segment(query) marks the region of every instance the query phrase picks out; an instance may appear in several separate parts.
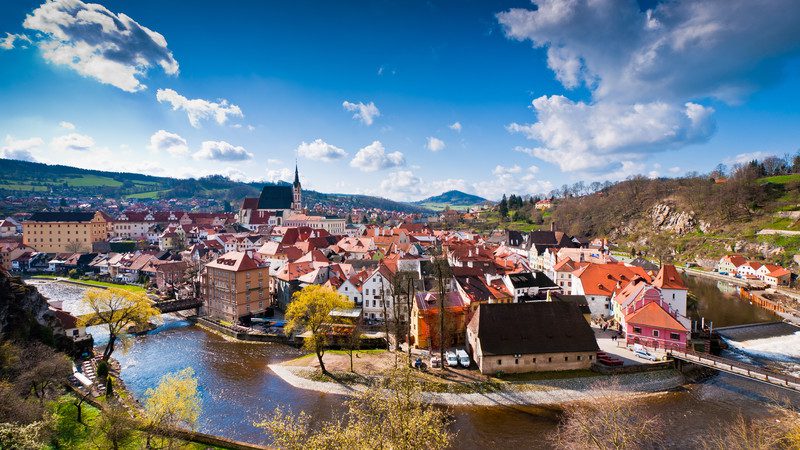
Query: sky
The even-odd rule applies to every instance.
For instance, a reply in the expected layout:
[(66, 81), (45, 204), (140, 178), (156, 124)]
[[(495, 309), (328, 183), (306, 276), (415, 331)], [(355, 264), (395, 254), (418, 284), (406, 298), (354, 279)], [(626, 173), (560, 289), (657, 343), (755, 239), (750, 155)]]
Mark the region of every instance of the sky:
[(401, 1), (214, 1), (118, 0), (93, 3), (78, 0), (0, 1), (0, 156), (95, 169), (183, 177), (223, 174), (237, 180), (290, 181), (297, 162), (304, 188), (326, 192), (372, 194), (407, 202), (455, 188), (494, 200), (505, 194), (543, 194), (564, 184), (621, 179), (638, 174), (653, 177), (681, 176), (690, 171), (708, 172), (721, 162), (730, 165), (753, 158), (797, 152), (800, 145), (800, 3), (795, 0), (672, 0)]

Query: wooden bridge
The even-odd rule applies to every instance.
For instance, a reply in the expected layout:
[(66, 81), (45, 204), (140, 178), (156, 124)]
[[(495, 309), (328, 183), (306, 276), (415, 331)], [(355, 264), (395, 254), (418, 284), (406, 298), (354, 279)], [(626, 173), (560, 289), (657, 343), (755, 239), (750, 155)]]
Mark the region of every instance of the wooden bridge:
[(172, 300), (167, 301), (155, 302), (152, 305), (163, 313), (168, 313), (186, 310), (199, 308), (203, 305), (203, 301), (198, 298), (192, 298), (188, 299)]
[(667, 350), (667, 354), (675, 360), (703, 366), (738, 376), (797, 392), (800, 392), (800, 378), (791, 375), (779, 373), (757, 366), (741, 362), (704, 353), (699, 353), (687, 350)]

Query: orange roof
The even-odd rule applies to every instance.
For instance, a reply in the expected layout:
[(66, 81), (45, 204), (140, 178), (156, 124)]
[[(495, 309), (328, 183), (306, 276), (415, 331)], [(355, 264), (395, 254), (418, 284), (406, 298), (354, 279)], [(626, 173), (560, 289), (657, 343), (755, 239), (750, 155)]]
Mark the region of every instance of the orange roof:
[(225, 254), (206, 265), (208, 267), (221, 269), (238, 272), (239, 271), (250, 270), (258, 268), (258, 266), (254, 259), (243, 252), (237, 252), (233, 251)]
[(665, 264), (661, 268), (653, 282), (653, 285), (662, 289), (667, 289), (688, 290), (687, 286), (684, 283), (682, 278), (676, 269), (674, 265)]
[(686, 331), (686, 328), (671, 315), (657, 302), (650, 302), (643, 307), (636, 311), (626, 317), (626, 323), (630, 324), (643, 325), (652, 328), (657, 328), (682, 331)]
[(784, 268), (780, 268), (778, 269), (773, 271), (768, 274), (768, 276), (778, 278), (783, 277), (790, 274), (791, 272)]
[(730, 254), (732, 255), (727, 255), (722, 258), (725, 261), (727, 261), (731, 263), (736, 267), (738, 267), (745, 263), (746, 263), (746, 259), (742, 256), (737, 254)]
[(619, 283), (619, 288), (626, 286), (628, 283), (638, 277), (642, 278), (649, 283), (651, 280), (650, 276), (640, 267), (636, 266), (627, 266), (621, 263), (607, 263), (603, 264), (589, 263), (586, 266), (575, 271), (574, 274), (580, 279), (585, 295), (598, 295), (609, 296), (618, 288), (617, 284)]

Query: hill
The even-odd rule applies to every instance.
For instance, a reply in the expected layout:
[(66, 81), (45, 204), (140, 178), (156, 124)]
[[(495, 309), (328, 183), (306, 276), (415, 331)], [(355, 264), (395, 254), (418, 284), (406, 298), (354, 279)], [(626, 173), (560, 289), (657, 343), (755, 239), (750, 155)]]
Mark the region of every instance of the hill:
[[(258, 196), (265, 182), (239, 182), (220, 175), (215, 175), (198, 178), (180, 179), (132, 173), (91, 170), (62, 165), (52, 165), (18, 160), (0, 159), (0, 197), (18, 197), (24, 195), (35, 195), (57, 197), (89, 197), (100, 196), (105, 198), (142, 200), (206, 198), (216, 200), (220, 205), (228, 203), (235, 207), (247, 196)], [(410, 213), (423, 213), (425, 209), (419, 206), (367, 195), (330, 194), (304, 190), (304, 203), (310, 206), (321, 204), (325, 206), (334, 206), (341, 209), (371, 208)]]
[(479, 196), (465, 193), (457, 190), (450, 190), (439, 195), (430, 197), (413, 203), (430, 209), (439, 210), (443, 209), (448, 206), (453, 209), (466, 209), (470, 207), (490, 202)]

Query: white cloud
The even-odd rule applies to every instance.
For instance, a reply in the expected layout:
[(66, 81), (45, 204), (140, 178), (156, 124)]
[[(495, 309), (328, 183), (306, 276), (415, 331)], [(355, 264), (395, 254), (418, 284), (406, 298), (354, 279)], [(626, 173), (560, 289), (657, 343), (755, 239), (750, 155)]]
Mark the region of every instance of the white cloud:
[(182, 110), (186, 112), (191, 125), (196, 128), (200, 128), (200, 120), (207, 120), (214, 119), (217, 123), (221, 125), (225, 124), (229, 117), (244, 117), (241, 109), (236, 105), (230, 104), (226, 99), (220, 99), (218, 103), (202, 99), (189, 99), (181, 95), (174, 90), (170, 89), (157, 89), (156, 98), (161, 103), (166, 102), (171, 104), (173, 111)]
[(44, 3), (27, 16), (23, 24), (25, 28), (39, 32), (37, 44), (42, 50), (44, 58), (51, 63), (68, 66), (82, 75), (94, 78), (102, 83), (112, 85), (129, 93), (147, 88), (140, 80), (152, 67), (159, 66), (168, 74), (177, 75), (179, 67), (162, 35), (142, 25), (123, 13), (115, 14), (100, 4), (86, 3), (79, 0), (52, 0)]
[(10, 50), (15, 48), (15, 41), (23, 41), (28, 43), (32, 43), (29, 37), (23, 34), (14, 34), (6, 32), (6, 37), (1, 39), (0, 40), (0, 49)]
[(692, 143), (702, 142), (709, 138), (715, 129), (715, 124), (711, 116), (714, 109), (689, 102), (682, 107), (660, 102), (639, 104), (595, 103), (574, 102), (563, 96), (554, 95), (550, 97), (543, 96), (536, 99), (531, 103), (539, 121), (532, 124), (510, 124), (507, 130), (524, 134), (527, 138), (540, 142), (543, 146), (532, 148), (518, 147), (514, 150), (526, 153), (559, 166), (563, 171), (586, 170), (601, 168), (617, 163), (622, 159), (637, 159), (648, 153), (675, 148)]
[(458, 121), (457, 121), (450, 125), (449, 126), (450, 129), (460, 133), (462, 129), (462, 124)]
[(751, 161), (756, 160), (762, 160), (767, 157), (771, 156), (775, 156), (774, 153), (762, 151), (754, 151), (756, 152), (742, 153), (738, 154), (732, 157), (727, 158), (723, 161), (725, 164), (730, 166), (738, 164), (745, 164)]
[(673, 167), (671, 167), (667, 170), (672, 174), (677, 174), (681, 171), (681, 167), (675, 166)]
[(387, 177), (382, 181), (380, 186), (383, 193), (391, 198), (397, 199), (420, 196), (425, 193), (424, 187), (421, 179), (408, 170), (390, 172)]
[(43, 145), (45, 143), (41, 138), (37, 137), (26, 139), (15, 139), (8, 134), (5, 138), (5, 145), (0, 148), (0, 157), (7, 159), (11, 159), (27, 161), (36, 161), (31, 151)]
[(276, 159), (270, 158), (271, 159), (267, 159), (267, 164), (270, 165), (280, 164), (282, 162), (280, 159)]
[(174, 156), (179, 156), (189, 154), (189, 149), (187, 141), (179, 135), (174, 133), (168, 132), (162, 129), (153, 134), (150, 138), (150, 143), (148, 147), (150, 150), (161, 153), (166, 152)]
[(426, 148), (431, 151), (436, 152), (443, 150), (446, 146), (445, 142), (435, 137), (432, 136), (427, 138)]
[(236, 146), (224, 141), (204, 141), (201, 145), (201, 149), (192, 155), (196, 159), (200, 159), (220, 161), (240, 161), (252, 159), (254, 155), (241, 146)]
[[(713, 97), (729, 103), (739, 102), (749, 94), (778, 81), (786, 60), (800, 49), (800, 10), (794, 0), (777, 0), (756, 6), (748, 0), (679, 0), (659, 3), (654, 9), (642, 11), (636, 0), (533, 0), (537, 9), (513, 9), (496, 15), (508, 38), (532, 41), (535, 47), (546, 48), (548, 65), (562, 85), (569, 89), (585, 87), (592, 93), (591, 102), (574, 102), (560, 96), (541, 97), (534, 106), (540, 122), (525, 126), (511, 125), (543, 145), (530, 151), (534, 156), (558, 164), (564, 170), (600, 169), (621, 170), (621, 160), (634, 161), (654, 151), (673, 149), (706, 139), (714, 132), (712, 109), (698, 103)], [(577, 126), (575, 136), (569, 136), (565, 130)]]
[(350, 165), (365, 172), (371, 172), (384, 169), (401, 166), (405, 164), (405, 159), (403, 154), (398, 151), (386, 153), (384, 146), (379, 140), (374, 142), (358, 151), (353, 160), (351, 160)]
[(95, 144), (93, 138), (89, 136), (76, 133), (69, 133), (71, 134), (64, 135), (54, 138), (51, 142), (51, 147), (58, 151), (85, 151), (91, 149)]
[(368, 126), (373, 124), (374, 118), (381, 115), (379, 110), (372, 101), (367, 104), (361, 103), (363, 102), (353, 103), (345, 100), (342, 105), (344, 109), (351, 112), (355, 112), (353, 116), (354, 119), (358, 119), (363, 123)]
[(521, 172), (522, 170), (520, 166), (516, 165), (509, 167), (505, 167), (501, 165), (497, 165), (491, 173), (496, 176), (500, 176), (510, 174), (516, 174)]
[(326, 142), (321, 139), (317, 139), (310, 143), (306, 143), (304, 140), (297, 148), (297, 154), (302, 157), (312, 160), (316, 160), (329, 162), (343, 158), (347, 156), (347, 152), (340, 148)]
[(64, 129), (70, 130), (74, 130), (76, 128), (74, 124), (70, 122), (64, 121), (63, 121), (59, 123), (59, 126)]
[(289, 182), (293, 180), (294, 172), (290, 169), (285, 167), (280, 169), (271, 169), (267, 170), (267, 181), (274, 183), (280, 181), (284, 181)]

